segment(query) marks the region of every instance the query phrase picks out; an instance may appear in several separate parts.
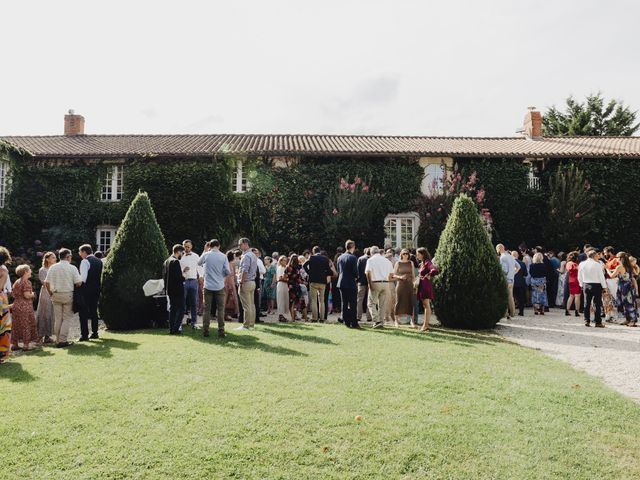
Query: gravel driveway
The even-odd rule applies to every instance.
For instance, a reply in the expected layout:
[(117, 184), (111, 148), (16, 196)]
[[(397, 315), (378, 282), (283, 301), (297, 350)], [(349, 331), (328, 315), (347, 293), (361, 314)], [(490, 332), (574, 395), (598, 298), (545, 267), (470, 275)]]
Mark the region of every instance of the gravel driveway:
[(607, 323), (605, 329), (585, 328), (583, 319), (573, 316), (565, 316), (563, 310), (553, 309), (543, 316), (535, 316), (531, 310), (522, 317), (516, 317), (508, 321), (503, 319), (497, 327), (497, 332), (508, 339), (521, 345), (537, 349), (552, 357), (565, 361), (577, 368), (602, 379), (607, 385), (640, 403), (640, 328), (633, 328)]

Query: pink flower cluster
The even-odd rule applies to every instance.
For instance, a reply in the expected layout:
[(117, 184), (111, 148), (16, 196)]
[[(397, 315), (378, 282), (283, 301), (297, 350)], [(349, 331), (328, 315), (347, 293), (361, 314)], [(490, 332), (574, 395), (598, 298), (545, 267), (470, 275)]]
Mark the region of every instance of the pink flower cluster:
[(353, 183), (349, 183), (343, 178), (340, 179), (340, 190), (344, 191), (348, 191), (355, 192), (357, 185), (361, 185), (361, 191), (365, 193), (369, 191), (369, 186), (357, 175)]

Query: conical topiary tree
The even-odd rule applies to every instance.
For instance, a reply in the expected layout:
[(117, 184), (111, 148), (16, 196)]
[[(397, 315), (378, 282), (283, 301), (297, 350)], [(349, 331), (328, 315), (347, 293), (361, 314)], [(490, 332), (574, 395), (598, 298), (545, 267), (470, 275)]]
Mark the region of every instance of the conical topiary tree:
[(163, 235), (158, 224), (148, 196), (145, 192), (139, 192), (133, 200), (122, 222), (105, 262), (102, 278), (102, 293), (100, 301), (100, 314), (109, 329), (120, 330), (143, 328), (151, 326), (152, 321), (149, 311), (149, 299), (145, 297), (142, 288), (147, 279), (161, 279), (162, 265), (168, 254)]
[(493, 328), (506, 312), (508, 299), (506, 281), (494, 249), (480, 219), (476, 206), (471, 198), (463, 194), (456, 198), (445, 228), (440, 238), (435, 258), (440, 273), (434, 277), (435, 312), (440, 322), (445, 326), (455, 328), (480, 329)]

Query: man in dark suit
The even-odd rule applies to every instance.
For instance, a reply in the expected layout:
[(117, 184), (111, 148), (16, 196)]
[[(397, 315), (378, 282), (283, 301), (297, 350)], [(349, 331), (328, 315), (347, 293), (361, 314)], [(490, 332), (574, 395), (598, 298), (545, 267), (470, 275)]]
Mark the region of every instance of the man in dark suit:
[(370, 257), (369, 252), (369, 248), (364, 248), (364, 254), (357, 260), (358, 276), (357, 307), (357, 322), (361, 321), (364, 310), (366, 313), (367, 321), (371, 322), (372, 318), (371, 315), (366, 306), (368, 301), (368, 280), (365, 271), (367, 262)]
[(163, 277), (166, 293), (170, 303), (169, 320), (169, 334), (181, 334), (180, 328), (182, 321), (184, 305), (184, 278), (180, 263), (180, 261), (185, 249), (181, 244), (175, 244), (172, 249), (173, 253), (164, 263), (163, 268)]
[(312, 250), (313, 255), (303, 264), (303, 268), (307, 273), (309, 277), (309, 292), (313, 322), (324, 321), (325, 312), (324, 295), (328, 277), (332, 275), (329, 258), (321, 254), (321, 250), (319, 246), (314, 246)]
[(354, 253), (356, 245), (354, 241), (348, 240), (345, 244), (345, 252), (337, 260), (337, 265), (338, 275), (337, 285), (341, 295), (342, 303), (342, 317), (347, 328), (360, 328), (357, 318), (357, 292), (358, 264), (357, 259)]
[(103, 262), (94, 255), (91, 245), (85, 244), (79, 247), (79, 254), (82, 259), (80, 266), (80, 274), (82, 282), (79, 292), (82, 298), (80, 304), (79, 313), (81, 332), (81, 336), (80, 341), (85, 341), (89, 339), (88, 326), (89, 318), (91, 322), (92, 333), (90, 339), (98, 339), (98, 315), (97, 311), (99, 298), (101, 290), (101, 277), (103, 266)]

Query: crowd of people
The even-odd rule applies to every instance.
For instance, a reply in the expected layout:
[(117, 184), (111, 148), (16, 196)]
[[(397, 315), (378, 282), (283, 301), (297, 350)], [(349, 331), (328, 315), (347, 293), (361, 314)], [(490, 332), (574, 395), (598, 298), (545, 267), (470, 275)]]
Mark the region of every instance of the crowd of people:
[(190, 240), (174, 245), (171, 256), (164, 262), (163, 275), (169, 307), (169, 334), (181, 335), (184, 313), (188, 315), (192, 328), (196, 328), (197, 314), (203, 314), (203, 336), (210, 336), (211, 318), (216, 317), (218, 337), (225, 337), (225, 322), (237, 320), (241, 323), (237, 330), (251, 329), (267, 314), (276, 313), (280, 322), (296, 321), (325, 322), (330, 310), (340, 314), (339, 321), (349, 328), (359, 329), (364, 315), (374, 328), (382, 328), (386, 320), (399, 327), (399, 319), (406, 318), (412, 327), (417, 327), (420, 308), (425, 312), (420, 331), (428, 331), (433, 293), (431, 278), (439, 272), (426, 248), (420, 248), (413, 252), (407, 249), (396, 251), (392, 249), (383, 250), (376, 246), (365, 248), (362, 255), (356, 257), (356, 244), (349, 239), (332, 260), (318, 245), (301, 253), (291, 252), (287, 255), (281, 255), (277, 252), (263, 258), (260, 249), (250, 247), (248, 238), (241, 238), (236, 249), (221, 253), (219, 240), (214, 239), (206, 243), (202, 255), (193, 252), (193, 244)]
[[(26, 264), (18, 265), (15, 270), (16, 280), (11, 283), (7, 266), (12, 260), (10, 252), (4, 247), (0, 247), (0, 302), (1, 306), (0, 329), (0, 363), (4, 362), (11, 352), (17, 350), (29, 351), (43, 344), (52, 344), (59, 348), (69, 347), (73, 342), (69, 341), (69, 332), (75, 312), (79, 314), (81, 335), (79, 342), (98, 338), (98, 303), (100, 292), (103, 261), (99, 252), (95, 256), (91, 246), (86, 244), (79, 247), (78, 253), (82, 260), (79, 269), (71, 263), (72, 252), (65, 248), (60, 249), (57, 258), (55, 252), (45, 252), (42, 257), (42, 265), (37, 274), (42, 285), (39, 294), (38, 305), (35, 311), (33, 302), (36, 296), (31, 281), (33, 273), (30, 266)], [(89, 322), (92, 332), (89, 336)]]
[[(397, 327), (404, 319), (414, 328), (427, 332), (432, 312), (433, 288), (431, 281), (439, 272), (427, 249), (382, 249), (374, 245), (358, 251), (355, 242), (348, 240), (332, 259), (318, 245), (301, 253), (263, 255), (259, 249), (251, 247), (248, 238), (241, 238), (236, 248), (223, 253), (218, 239), (207, 242), (201, 255), (193, 252), (193, 241), (187, 240), (174, 246), (163, 266), (163, 279), (167, 302), (169, 334), (182, 334), (184, 316), (194, 330), (201, 314), (203, 335), (209, 337), (212, 318), (216, 318), (218, 337), (225, 337), (225, 322), (239, 321), (238, 330), (252, 329), (267, 314), (276, 314), (279, 322), (324, 322), (331, 311), (339, 314), (339, 321), (349, 328), (359, 329), (364, 318), (378, 329), (389, 323)], [(565, 315), (584, 316), (584, 325), (604, 328), (604, 322), (617, 322), (630, 327), (638, 327), (638, 279), (640, 268), (633, 256), (610, 247), (600, 249), (588, 245), (567, 254), (537, 247), (530, 249), (523, 245), (512, 251), (498, 243), (496, 249), (508, 288), (507, 318), (524, 315), (525, 308), (532, 307), (535, 315), (543, 315), (554, 307), (565, 309)], [(78, 268), (71, 263), (72, 252), (65, 248), (43, 254), (38, 276), (41, 283), (36, 311), (33, 307), (36, 296), (31, 281), (33, 273), (28, 264), (18, 265), (15, 270), (16, 280), (11, 283), (7, 266), (12, 260), (9, 250), (0, 246), (0, 363), (5, 361), (12, 350), (28, 351), (42, 344), (52, 344), (59, 348), (70, 347), (69, 332), (75, 312), (80, 316), (80, 342), (98, 338), (98, 302), (100, 295), (103, 258), (86, 243), (77, 250), (82, 260)]]
[(524, 315), (524, 308), (532, 305), (535, 315), (544, 315), (551, 307), (564, 308), (567, 316), (573, 314), (577, 317), (584, 315), (585, 326), (589, 327), (593, 316), (595, 327), (604, 328), (604, 322), (619, 322), (626, 326), (637, 327), (638, 315), (638, 278), (640, 271), (636, 258), (623, 251), (618, 252), (611, 246), (600, 249), (588, 244), (581, 248), (568, 253), (551, 251), (546, 252), (540, 245), (529, 251), (523, 244), (518, 250), (508, 251), (503, 244), (497, 244), (496, 249), (508, 286), (509, 302), (506, 314), (507, 318), (514, 316), (516, 307), (520, 316)]

